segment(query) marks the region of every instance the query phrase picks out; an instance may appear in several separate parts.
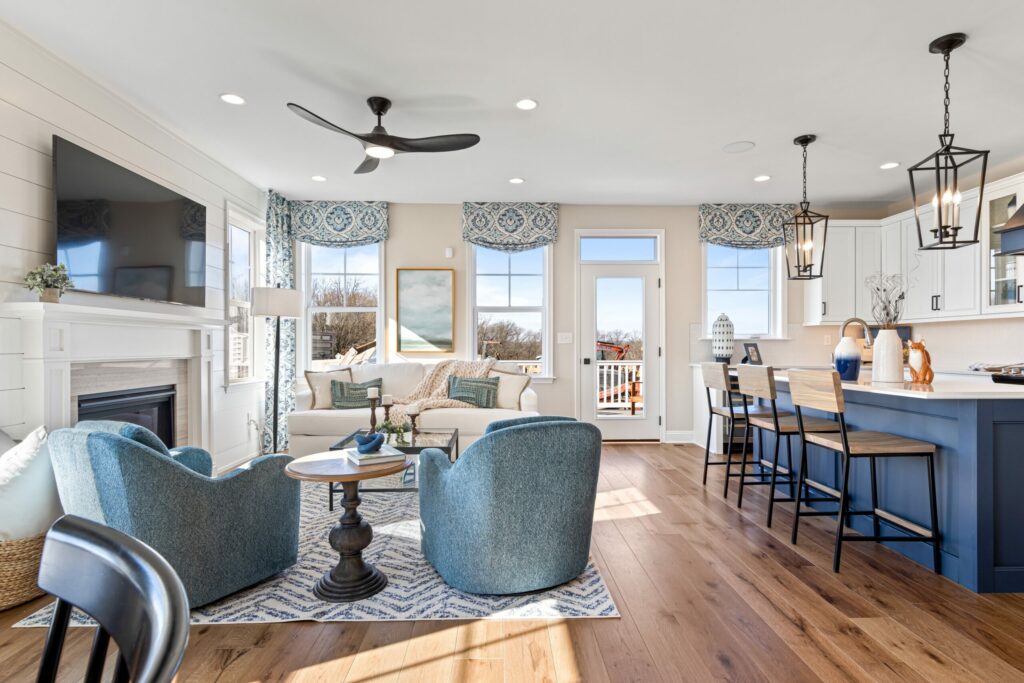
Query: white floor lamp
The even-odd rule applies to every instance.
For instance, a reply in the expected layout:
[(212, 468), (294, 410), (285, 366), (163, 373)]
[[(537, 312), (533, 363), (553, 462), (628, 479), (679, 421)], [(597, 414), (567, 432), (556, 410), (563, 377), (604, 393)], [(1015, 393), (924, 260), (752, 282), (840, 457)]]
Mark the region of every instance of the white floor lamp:
[(301, 318), (303, 313), (303, 304), (300, 292), (293, 289), (273, 287), (254, 287), (252, 293), (252, 314), (256, 316), (275, 317), (275, 344), (273, 390), (273, 443), (272, 452), (276, 453), (278, 449), (279, 391), (280, 334), (281, 318)]

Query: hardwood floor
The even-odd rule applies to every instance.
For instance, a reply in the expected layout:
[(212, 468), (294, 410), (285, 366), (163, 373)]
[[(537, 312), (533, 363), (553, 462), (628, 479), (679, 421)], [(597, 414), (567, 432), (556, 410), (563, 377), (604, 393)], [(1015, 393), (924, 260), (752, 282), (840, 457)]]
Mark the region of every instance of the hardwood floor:
[[(714, 680), (757, 681), (1024, 681), (1024, 595), (976, 595), (875, 543), (844, 546), (843, 573), (831, 572), (832, 518), (802, 520), (800, 546), (789, 545), (790, 504), (777, 505), (773, 530), (765, 529), (765, 487), (747, 489), (742, 512), (721, 497), (721, 468), (713, 468), (707, 488), (700, 486), (702, 451), (692, 446), (615, 444), (605, 446), (592, 552), (621, 610), (622, 619), (542, 621), (407, 622), (195, 626), (178, 681), (439, 681), (665, 682)], [(45, 603), (40, 601), (0, 614), (0, 678), (6, 681), (33, 681), (44, 630), (10, 628), (11, 624)], [(91, 632), (73, 628), (61, 680), (80, 680)]]

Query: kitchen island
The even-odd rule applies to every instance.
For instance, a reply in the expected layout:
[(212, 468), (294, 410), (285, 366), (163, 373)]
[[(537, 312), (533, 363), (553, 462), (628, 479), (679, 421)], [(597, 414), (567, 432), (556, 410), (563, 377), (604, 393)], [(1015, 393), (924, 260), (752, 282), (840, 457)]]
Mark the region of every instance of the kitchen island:
[[(893, 384), (872, 384), (869, 379), (843, 383), (846, 406), (846, 419), (850, 429), (881, 431), (937, 444), (936, 471), (943, 575), (977, 592), (1024, 592), (1024, 385), (993, 384), (989, 376), (937, 373), (933, 385)], [(879, 507), (927, 527), (929, 512), (924, 459), (914, 458), (878, 460)], [(832, 487), (838, 487), (839, 457), (832, 452), (811, 445), (808, 451), (808, 476)], [(854, 459), (850, 485), (852, 509), (870, 509), (870, 483), (867, 460)], [(890, 543), (893, 550), (931, 567), (930, 546), (914, 543)], [(785, 369), (776, 370), (779, 409), (793, 411)], [(855, 516), (852, 520), (853, 529), (870, 535), (871, 520)], [(774, 446), (772, 433), (764, 433), (764, 452), (770, 456)], [(701, 394), (704, 421), (694, 423), (696, 435), (706, 423), (706, 401)], [(904, 534), (902, 528), (882, 522), (886, 534)], [(794, 463), (798, 463), (798, 439), (794, 439)], [(835, 509), (835, 504), (822, 503), (821, 509)], [(806, 415), (827, 416), (817, 411), (805, 411)], [(785, 443), (779, 459), (785, 461)]]

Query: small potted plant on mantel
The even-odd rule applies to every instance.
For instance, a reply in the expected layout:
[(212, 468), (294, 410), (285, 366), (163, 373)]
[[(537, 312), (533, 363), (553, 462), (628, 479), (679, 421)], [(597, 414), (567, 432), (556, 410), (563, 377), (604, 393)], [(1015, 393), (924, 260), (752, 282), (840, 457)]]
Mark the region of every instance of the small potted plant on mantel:
[(25, 287), (39, 295), (41, 302), (50, 303), (59, 303), (61, 295), (69, 288), (74, 288), (74, 283), (68, 274), (64, 264), (55, 265), (49, 264), (44, 264), (31, 270), (24, 279)]
[(879, 273), (867, 277), (865, 281), (872, 295), (872, 314), (880, 329), (875, 339), (872, 364), (872, 382), (904, 382), (903, 345), (896, 328), (903, 314), (905, 291), (903, 276), (899, 274), (888, 274)]

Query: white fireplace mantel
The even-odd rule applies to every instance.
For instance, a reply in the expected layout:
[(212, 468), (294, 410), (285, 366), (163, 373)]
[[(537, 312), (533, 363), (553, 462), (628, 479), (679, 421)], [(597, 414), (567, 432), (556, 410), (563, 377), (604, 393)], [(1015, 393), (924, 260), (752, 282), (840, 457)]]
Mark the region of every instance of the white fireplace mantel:
[(34, 302), (13, 302), (0, 305), (0, 426), (17, 438), (40, 424), (45, 424), (48, 430), (71, 426), (71, 394), (70, 381), (72, 364), (119, 361), (182, 359), (188, 361), (189, 403), (188, 433), (190, 443), (208, 448), (210, 441), (210, 388), (214, 350), (213, 335), (227, 325), (224, 320), (195, 315), (102, 307)]

